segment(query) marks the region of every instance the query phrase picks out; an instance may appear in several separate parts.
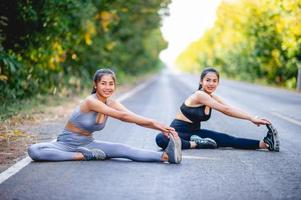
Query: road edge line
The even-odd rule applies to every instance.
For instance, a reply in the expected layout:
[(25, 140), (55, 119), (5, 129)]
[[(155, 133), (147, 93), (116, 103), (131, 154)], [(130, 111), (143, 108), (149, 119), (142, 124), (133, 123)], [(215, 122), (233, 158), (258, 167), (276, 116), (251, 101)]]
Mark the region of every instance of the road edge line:
[(1, 184), (6, 180), (18, 172), (23, 168), (29, 164), (32, 160), (27, 155), (26, 157), (16, 163), (4, 171), (0, 174), (0, 184)]
[(276, 112), (271, 112), (271, 114), (278, 117), (291, 123), (296, 125), (301, 126), (301, 122), (297, 120), (291, 118), (283, 115), (284, 114), (280, 114)]

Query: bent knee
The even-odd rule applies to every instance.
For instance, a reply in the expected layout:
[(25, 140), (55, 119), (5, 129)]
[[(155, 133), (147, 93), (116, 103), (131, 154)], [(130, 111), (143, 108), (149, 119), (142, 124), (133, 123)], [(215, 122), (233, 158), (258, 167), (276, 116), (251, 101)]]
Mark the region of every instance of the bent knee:
[(28, 153), (29, 157), (35, 161), (39, 161), (40, 160), (39, 156), (39, 152), (40, 150), (37, 144), (34, 144), (28, 147)]
[(161, 133), (157, 135), (156, 138), (156, 144), (163, 149), (165, 149), (167, 147), (169, 140), (169, 139), (165, 137), (162, 133)]

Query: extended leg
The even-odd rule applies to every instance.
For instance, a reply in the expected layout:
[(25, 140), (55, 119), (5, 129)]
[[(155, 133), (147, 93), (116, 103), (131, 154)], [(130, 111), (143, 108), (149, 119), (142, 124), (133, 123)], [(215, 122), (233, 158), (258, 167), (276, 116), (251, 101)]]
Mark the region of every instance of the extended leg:
[(259, 146), (260, 141), (258, 140), (249, 139), (243, 138), (234, 137), (227, 134), (209, 130), (205, 129), (202, 129), (195, 134), (203, 138), (210, 138), (216, 141), (218, 147), (231, 147), (241, 149), (257, 149), (261, 148)]
[(91, 149), (95, 149), (94, 148), (102, 150), (106, 154), (107, 158), (126, 158), (134, 161), (153, 162), (157, 162), (162, 161), (162, 152), (147, 150), (131, 147), (127, 145), (116, 143), (104, 142), (95, 140), (89, 144), (84, 147)]

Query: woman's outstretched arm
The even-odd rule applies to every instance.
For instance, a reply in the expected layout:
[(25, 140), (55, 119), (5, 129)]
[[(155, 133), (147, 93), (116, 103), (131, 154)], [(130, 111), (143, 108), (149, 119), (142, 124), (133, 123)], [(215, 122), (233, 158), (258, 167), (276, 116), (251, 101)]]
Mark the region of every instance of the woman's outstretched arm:
[(178, 136), (177, 135), (173, 128), (162, 124), (153, 119), (143, 117), (132, 112), (119, 102), (114, 100), (109, 100), (109, 101), (108, 105), (107, 105), (100, 101), (92, 98), (88, 98), (83, 102), (82, 106), (87, 106), (88, 109), (91, 110), (102, 113), (109, 116), (120, 120), (126, 122), (132, 123), (136, 123), (136, 124), (147, 128), (151, 128), (162, 132), (166, 135), (168, 135), (171, 133), (176, 137)]
[(265, 119), (261, 119), (256, 116), (254, 116), (240, 109), (229, 105), (222, 100), (218, 97), (214, 95), (212, 97), (206, 93), (202, 91), (200, 91), (196, 93), (197, 97), (197, 98), (200, 104), (202, 104), (206, 105), (227, 115), (233, 117), (237, 118), (242, 119), (248, 120), (259, 126), (260, 125), (270, 124), (270, 122), (269, 121)]

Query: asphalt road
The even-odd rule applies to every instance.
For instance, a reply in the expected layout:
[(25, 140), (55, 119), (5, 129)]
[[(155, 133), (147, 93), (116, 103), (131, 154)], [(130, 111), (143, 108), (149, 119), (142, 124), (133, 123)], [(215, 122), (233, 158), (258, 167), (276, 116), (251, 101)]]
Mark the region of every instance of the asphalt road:
[[(51, 199), (56, 200), (83, 199), (112, 199), (162, 199), (166, 200), (173, 199), (236, 199), (301, 199), (301, 157), (299, 153), (301, 149), (301, 95), (299, 94), (282, 90), (222, 80), (217, 93), (229, 103), (256, 115), (265, 117), (270, 120), (279, 131), (281, 144), (279, 153), (264, 151), (238, 150), (227, 148), (211, 150), (183, 150), (184, 159), (180, 165), (175, 165), (163, 163), (141, 163), (120, 159), (101, 161), (81, 162), (32, 162), (0, 185), (0, 200)], [(186, 96), (192, 93), (197, 88), (198, 76), (175, 74), (166, 71), (149, 83), (145, 88), (123, 102), (129, 109), (144, 116), (154, 118), (169, 125)], [(105, 130), (95, 134), (95, 139), (123, 143), (145, 149), (160, 150), (155, 144), (155, 138), (157, 131), (110, 119)], [(247, 121), (235, 119), (214, 111), (210, 120), (202, 125), (202, 127), (224, 132), (235, 136), (262, 139), (267, 131), (265, 127), (258, 127)]]

